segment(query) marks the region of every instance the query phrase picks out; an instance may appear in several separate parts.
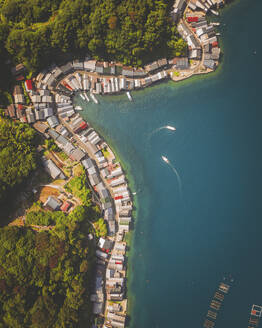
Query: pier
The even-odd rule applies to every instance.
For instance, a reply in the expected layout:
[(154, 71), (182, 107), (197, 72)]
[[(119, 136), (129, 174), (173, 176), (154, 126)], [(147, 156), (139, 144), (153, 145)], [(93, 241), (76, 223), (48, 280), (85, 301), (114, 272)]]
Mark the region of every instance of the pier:
[(248, 328), (253, 328), (258, 327), (262, 313), (262, 306), (257, 305), (253, 305), (251, 311), (250, 315)]
[[(209, 307), (203, 326), (205, 328), (211, 328), (215, 327), (216, 320), (219, 312), (224, 301), (226, 295), (228, 294), (231, 287), (231, 282), (232, 284), (233, 280), (230, 276), (229, 278), (224, 278), (224, 281), (220, 283), (210, 303)], [(248, 327), (253, 328), (253, 326)]]

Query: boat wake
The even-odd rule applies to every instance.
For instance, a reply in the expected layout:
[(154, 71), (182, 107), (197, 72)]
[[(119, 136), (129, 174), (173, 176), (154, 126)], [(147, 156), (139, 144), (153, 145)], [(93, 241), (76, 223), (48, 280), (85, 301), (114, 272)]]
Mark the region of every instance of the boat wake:
[(178, 185), (180, 196), (182, 196), (182, 183), (181, 178), (178, 172), (175, 167), (171, 164), (168, 158), (164, 156), (161, 156), (162, 160), (170, 167), (176, 176), (178, 183)]
[(176, 131), (176, 128), (174, 126), (166, 125), (161, 127), (160, 127), (152, 131), (149, 135), (149, 137), (150, 137), (156, 133), (160, 131), (165, 129), (168, 130), (172, 131)]

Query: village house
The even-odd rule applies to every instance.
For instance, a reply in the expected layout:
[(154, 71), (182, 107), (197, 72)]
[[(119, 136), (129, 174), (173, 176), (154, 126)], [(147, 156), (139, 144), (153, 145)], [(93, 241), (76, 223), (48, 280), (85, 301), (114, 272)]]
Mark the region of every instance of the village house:
[(18, 85), (17, 84), (14, 88), (13, 94), (14, 100), (15, 103), (17, 104), (21, 103), (19, 104), (24, 104), (25, 102), (25, 100), (22, 87)]
[(7, 115), (12, 118), (16, 117), (16, 108), (14, 104), (12, 104), (8, 106), (7, 109)]
[(96, 60), (87, 60), (89, 61), (85, 61), (84, 64), (84, 69), (88, 71), (93, 72), (96, 70)]
[(27, 92), (30, 93), (33, 91), (33, 86), (32, 81), (33, 80), (29, 79), (27, 80), (26, 80), (24, 84)]
[(203, 65), (207, 68), (214, 70), (215, 70), (216, 66), (216, 64), (214, 60), (210, 59), (205, 59), (203, 63)]
[(98, 242), (98, 246), (102, 251), (106, 251), (106, 252), (110, 251), (113, 247), (113, 242), (111, 240), (102, 238), (101, 236)]
[(22, 64), (19, 64), (17, 65), (11, 69), (12, 75), (15, 76), (23, 75), (26, 71), (26, 67)]
[(66, 213), (67, 211), (68, 213), (68, 211), (72, 205), (72, 203), (68, 201), (64, 201), (60, 208), (60, 210)]
[(45, 171), (53, 178), (51, 179), (64, 179), (66, 178), (62, 171), (59, 169), (53, 161), (49, 159), (43, 158), (43, 160), (42, 160)]
[(160, 59), (157, 61), (158, 65), (159, 68), (163, 68), (167, 66), (168, 64), (167, 59), (165, 58), (161, 59)]
[(60, 134), (56, 140), (56, 142), (59, 148), (64, 149), (66, 146), (68, 142), (68, 140), (64, 137), (61, 135)]
[(56, 127), (56, 131), (64, 137), (68, 137), (70, 134), (68, 130), (61, 124)]
[(41, 103), (41, 96), (40, 95), (35, 93), (36, 94), (32, 94), (31, 99), (32, 102), (35, 103)]
[(112, 75), (116, 75), (116, 65), (114, 63), (110, 63), (109, 66), (110, 70), (110, 74)]
[(114, 220), (109, 220), (107, 221), (108, 225), (107, 224), (108, 228), (108, 235), (111, 236), (115, 235), (116, 231), (116, 224)]
[(77, 59), (73, 61), (72, 64), (73, 68), (76, 70), (83, 70), (84, 68), (84, 62)]
[(103, 74), (104, 72), (104, 64), (101, 62), (96, 62), (95, 69), (96, 72), (100, 74)]
[(52, 71), (52, 74), (54, 78), (56, 81), (60, 78), (63, 73), (61, 69), (59, 67), (55, 66)]
[(92, 167), (94, 167), (94, 163), (92, 159), (90, 158), (86, 158), (81, 161), (81, 162), (85, 169), (87, 170)]
[(221, 52), (220, 48), (216, 47), (213, 47), (211, 53), (211, 59), (212, 59), (216, 61), (218, 61), (220, 57), (220, 52)]
[(189, 61), (187, 57), (183, 57), (185, 58), (179, 58), (176, 63), (176, 68), (179, 70), (185, 70), (189, 68)]
[(133, 72), (133, 76), (136, 77), (142, 78), (142, 77), (146, 76), (147, 73), (144, 69), (140, 68), (136, 68), (138, 69), (134, 69)]
[(66, 146), (63, 148), (64, 152), (69, 156), (71, 153), (75, 148), (72, 143), (68, 142), (67, 142)]
[(80, 148), (77, 148), (75, 149), (71, 152), (70, 157), (73, 161), (79, 161), (83, 160), (86, 155)]
[(27, 108), (25, 112), (26, 112), (27, 122), (30, 123), (34, 123), (36, 121), (33, 110), (31, 109), (33, 108)]
[(96, 173), (94, 173), (88, 176), (90, 183), (93, 187), (97, 185), (101, 181), (100, 176)]
[(122, 76), (123, 75), (126, 77), (133, 78), (134, 74), (133, 69), (132, 67), (123, 66), (122, 72)]
[(171, 16), (172, 18), (175, 23), (181, 18), (186, 7), (186, 1), (184, 0), (176, 0), (173, 6), (173, 11), (172, 9)]
[(49, 117), (48, 116), (47, 121), (51, 128), (53, 128), (57, 126), (58, 124), (59, 126), (59, 122), (56, 116), (55, 117), (54, 115)]
[(45, 203), (44, 202), (44, 207), (48, 208), (50, 210), (55, 211), (60, 209), (61, 203), (59, 200), (52, 196), (49, 196)]
[(68, 63), (62, 66), (61, 65), (59, 69), (62, 71), (63, 76), (64, 75), (66, 75), (72, 72), (73, 71), (73, 67), (71, 63), (69, 61)]
[(104, 214), (104, 219), (107, 221), (114, 220), (114, 213), (112, 207), (108, 207), (110, 208), (105, 209)]
[(58, 134), (55, 130), (52, 129), (49, 129), (47, 133), (48, 133), (50, 137), (54, 140), (57, 140), (59, 136), (59, 132)]
[(147, 65), (143, 68), (145, 68), (145, 71), (149, 72), (147, 73), (151, 73), (156, 70), (157, 70), (159, 66), (158, 67), (158, 62), (156, 61), (152, 63)]
[(45, 124), (40, 122), (37, 122), (33, 124), (33, 126), (39, 133), (44, 134), (48, 131), (49, 127)]

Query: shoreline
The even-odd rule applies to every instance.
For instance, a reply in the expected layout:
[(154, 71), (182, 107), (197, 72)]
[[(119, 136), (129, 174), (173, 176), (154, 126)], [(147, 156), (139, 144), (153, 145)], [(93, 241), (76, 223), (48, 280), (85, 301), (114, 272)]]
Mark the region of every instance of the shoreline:
[[(131, 265), (132, 261), (132, 257), (134, 256), (134, 248), (132, 247), (135, 230), (135, 226), (137, 222), (137, 218), (139, 215), (139, 209), (138, 194), (132, 195), (133, 207), (132, 213), (133, 223), (132, 221), (133, 226), (129, 232), (127, 238), (128, 239), (127, 244), (129, 248), (126, 253), (126, 256), (128, 260), (127, 271), (127, 297), (128, 301), (127, 314), (128, 321), (126, 327), (130, 327), (130, 323), (132, 320), (131, 312), (132, 314), (132, 308), (134, 307), (135, 299), (133, 295), (130, 290), (130, 287), (132, 283), (133, 278)], [(128, 183), (131, 193), (135, 192), (135, 187), (136, 183), (134, 178), (131, 172), (131, 167), (122, 157), (115, 144), (113, 140), (107, 136), (106, 138), (110, 147), (116, 156), (117, 159), (121, 164), (124, 170)], [(100, 135), (104, 135), (102, 128), (97, 127), (92, 121), (92, 125), (93, 125)], [(139, 90), (142, 91), (144, 90)]]
[[(177, 85), (182, 85), (188, 81), (192, 82), (196, 79), (203, 78), (208, 74), (212, 72), (219, 72), (222, 65), (218, 65), (218, 70), (196, 71), (198, 72), (180, 70), (179, 74), (184, 75), (179, 77), (175, 75), (176, 67), (168, 68), (167, 63), (152, 70), (153, 74), (147, 73), (145, 78), (133, 78), (123, 75), (103, 75), (97, 72), (84, 70), (79, 70), (79, 66), (86, 64), (78, 61), (59, 67), (53, 67), (45, 72), (40, 73), (34, 80), (26, 80), (32, 83), (25, 83), (26, 90), (30, 97), (33, 106), (26, 106), (23, 104), (19, 118), (22, 122), (35, 123), (39, 114), (39, 121), (47, 119), (50, 129), (57, 128), (53, 124), (51, 117), (55, 122), (55, 116), (60, 124), (68, 129), (67, 122), (81, 115), (81, 113), (77, 113), (72, 101), (75, 92), (79, 92), (83, 100), (87, 102), (92, 101), (97, 104), (96, 94), (110, 95), (121, 94), (126, 91), (137, 90), (143, 90), (149, 86), (155, 85), (163, 81), (182, 82)], [(130, 294), (129, 289), (124, 287), (127, 298), (124, 305), (125, 311), (119, 313), (119, 307), (110, 307), (110, 317), (107, 318), (107, 310), (109, 304), (107, 300), (102, 302), (103, 313), (99, 313), (98, 317), (105, 318), (114, 327), (115, 318), (120, 327), (126, 327), (125, 322), (126, 315), (130, 315), (136, 299)], [(124, 168), (123, 175), (128, 188), (131, 192), (132, 220), (137, 217), (139, 210), (139, 204), (137, 195), (132, 196), (132, 190), (134, 193), (135, 181), (130, 172), (130, 167), (121, 157), (111, 141), (109, 147), (102, 136), (101, 139), (107, 146), (115, 157), (119, 161), (118, 165)], [(120, 254), (116, 252), (117, 256), (124, 256), (130, 261), (133, 255), (132, 246), (134, 235), (134, 229), (129, 233), (130, 249), (126, 251), (127, 242), (122, 240), (124, 246), (125, 244), (125, 251)], [(128, 277), (127, 286), (130, 286), (133, 278), (130, 274), (130, 263), (125, 268), (124, 279)], [(116, 92), (105, 92), (105, 83), (107, 82), (115, 88)], [(24, 92), (14, 92), (15, 103), (17, 106), (22, 103), (18, 98)], [(109, 263), (110, 261), (101, 254), (102, 250), (99, 250), (99, 266), (101, 262)], [(100, 177), (114, 200), (111, 188), (102, 177), (100, 173)], [(100, 172), (99, 164), (94, 155), (86, 151), (88, 157), (96, 161), (97, 166)], [(44, 109), (49, 109), (47, 118), (45, 113), (41, 120), (40, 112)], [(6, 113), (11, 117), (15, 118), (16, 115), (12, 115), (10, 107)], [(134, 75), (135, 68), (129, 68), (129, 73)], [(193, 63), (197, 67), (201, 67), (202, 57), (199, 64)], [(96, 62), (94, 67), (96, 70), (96, 63), (100, 68), (102, 63)], [(121, 88), (121, 84), (126, 83), (127, 88)], [(117, 237), (114, 237), (113, 242), (117, 243)], [(95, 62), (89, 58), (87, 62)], [(67, 110), (59, 111), (62, 107)], [(45, 90), (41, 94), (38, 90)], [(93, 129), (99, 138), (100, 135)], [(88, 96), (85, 91), (90, 91)], [(46, 106), (39, 107), (42, 103)], [(144, 81), (151, 78), (149, 82)], [(106, 267), (104, 274), (108, 271)], [(62, 104), (60, 108), (57, 104)], [(101, 305), (97, 307), (101, 310)], [(93, 127), (88, 124), (89, 128)], [(115, 286), (117, 289), (117, 282)]]

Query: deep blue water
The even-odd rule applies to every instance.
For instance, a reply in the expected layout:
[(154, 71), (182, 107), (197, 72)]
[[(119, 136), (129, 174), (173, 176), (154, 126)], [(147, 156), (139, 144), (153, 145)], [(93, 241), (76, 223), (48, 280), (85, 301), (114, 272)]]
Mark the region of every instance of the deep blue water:
[[(83, 114), (105, 137), (113, 146), (125, 164), (133, 185), (133, 190), (138, 192), (136, 200), (137, 208), (136, 228), (134, 232), (132, 258), (129, 262), (130, 268), (129, 291), (131, 295), (131, 328), (154, 328), (175, 327), (179, 328), (202, 327), (209, 303), (224, 274), (231, 273), (235, 281), (219, 312), (215, 327), (222, 328), (243, 328), (248, 326), (248, 318), (252, 304), (262, 304), (262, 268), (261, 261), (262, 239), (262, 176), (261, 81), (262, 53), (260, 20), (262, 9), (262, 0), (240, 0), (224, 10), (220, 20), (224, 54), (222, 67), (214, 74), (201, 78), (195, 78), (179, 84), (166, 83), (133, 93), (134, 103), (128, 101), (126, 95), (100, 98), (100, 106), (88, 104)], [(172, 169), (160, 159), (164, 154), (180, 175), (182, 185), (180, 193), (177, 177)], [(152, 134), (154, 130), (166, 124), (176, 126), (176, 132), (161, 130)]]

